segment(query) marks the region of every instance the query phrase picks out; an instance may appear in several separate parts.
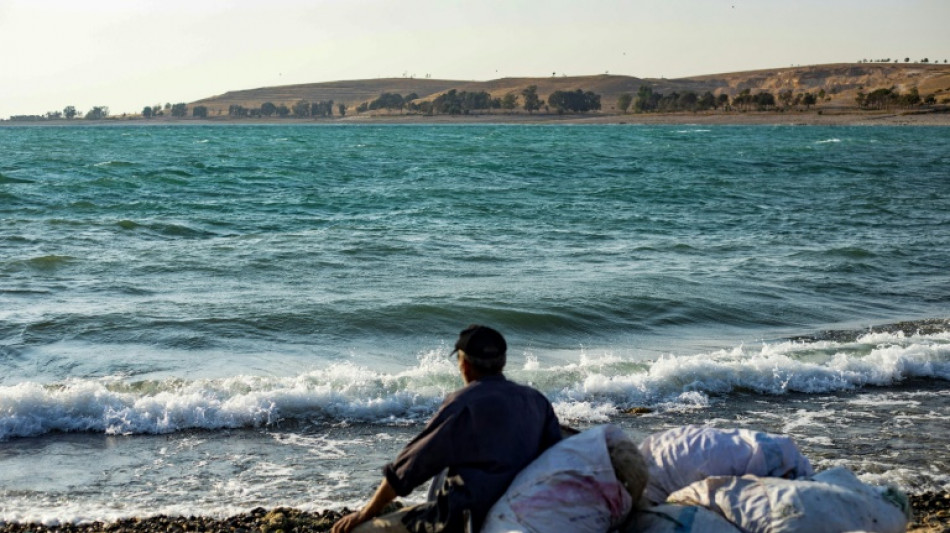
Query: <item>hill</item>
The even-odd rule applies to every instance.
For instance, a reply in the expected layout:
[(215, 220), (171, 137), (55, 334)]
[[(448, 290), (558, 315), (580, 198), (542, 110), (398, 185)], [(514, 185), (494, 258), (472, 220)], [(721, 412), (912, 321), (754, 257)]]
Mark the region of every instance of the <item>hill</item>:
[(732, 98), (744, 90), (778, 92), (788, 90), (798, 93), (824, 91), (828, 99), (820, 104), (828, 107), (855, 108), (855, 97), (859, 91), (869, 92), (876, 89), (893, 88), (903, 93), (916, 86), (921, 96), (933, 94), (939, 103), (950, 99), (950, 64), (892, 63), (842, 63), (706, 75), (674, 79), (654, 79), (615, 75), (531, 78), (507, 78), (485, 81), (470, 81), (403, 78), (391, 78), (292, 85), (232, 91), (190, 103), (189, 107), (200, 105), (207, 106), (210, 116), (226, 114), (232, 104), (256, 109), (265, 102), (290, 106), (300, 100), (311, 102), (328, 101), (345, 105), (351, 112), (362, 103), (368, 103), (386, 92), (404, 95), (416, 93), (421, 101), (430, 100), (450, 90), (490, 93), (492, 97), (501, 98), (507, 93), (519, 94), (528, 86), (535, 85), (539, 96), (545, 100), (553, 91), (582, 89), (601, 95), (604, 113), (615, 113), (618, 96), (625, 93), (635, 94), (641, 85), (648, 84), (658, 93), (686, 92), (724, 94)]

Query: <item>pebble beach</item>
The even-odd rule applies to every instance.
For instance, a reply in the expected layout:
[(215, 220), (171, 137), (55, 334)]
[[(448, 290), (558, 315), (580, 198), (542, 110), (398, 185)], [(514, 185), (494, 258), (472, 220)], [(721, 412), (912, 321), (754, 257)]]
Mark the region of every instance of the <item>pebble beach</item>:
[[(304, 533), (329, 531), (337, 520), (348, 513), (350, 509), (328, 510), (318, 513), (312, 513), (290, 508), (278, 508), (270, 510), (258, 508), (250, 512), (221, 519), (194, 516), (184, 517), (157, 516), (127, 519), (109, 523), (96, 522), (83, 524), (50, 525), (9, 523), (0, 525), (0, 533), (95, 533), (99, 532), (122, 533), (173, 533), (196, 532), (267, 533)], [(911, 495), (911, 502), (914, 512), (914, 519), (907, 531), (919, 533), (942, 533), (950, 530), (950, 493), (930, 493)]]

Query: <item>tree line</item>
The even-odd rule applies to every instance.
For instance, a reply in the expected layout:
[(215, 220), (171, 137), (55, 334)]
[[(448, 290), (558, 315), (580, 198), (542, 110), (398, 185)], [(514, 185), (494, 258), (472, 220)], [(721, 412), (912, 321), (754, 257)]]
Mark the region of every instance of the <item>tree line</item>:
[[(460, 91), (452, 89), (430, 100), (420, 101), (418, 94), (384, 93), (374, 100), (361, 103), (355, 110), (360, 113), (381, 110), (427, 114), (466, 115), (473, 112), (499, 110), (510, 112), (520, 108), (530, 113), (543, 109), (560, 113), (585, 113), (602, 110), (601, 95), (581, 90), (552, 92), (546, 101), (539, 97), (536, 85), (530, 85), (518, 93), (510, 92), (500, 97), (493, 97), (486, 91)], [(693, 112), (713, 110), (740, 111), (765, 111), (803, 107), (807, 109), (828, 98), (826, 91), (795, 93), (789, 89), (777, 93), (745, 89), (730, 99), (727, 94), (714, 95), (709, 91), (700, 94), (690, 91), (665, 94), (655, 91), (650, 84), (642, 84), (636, 94), (624, 93), (618, 97), (616, 107), (625, 114), (632, 108), (636, 113), (665, 112)], [(236, 104), (229, 105), (227, 116), (234, 118), (304, 118), (329, 117), (346, 115), (347, 105), (340, 103), (335, 105), (333, 100), (312, 102), (301, 99), (290, 106), (265, 102), (258, 107), (247, 107)], [(858, 91), (855, 101), (859, 108), (871, 110), (937, 104), (935, 95), (921, 96), (916, 87), (903, 94), (892, 87), (867, 92)], [(110, 116), (108, 106), (95, 106), (84, 114), (71, 105), (60, 111), (49, 112), (44, 115), (12, 115), (9, 120), (34, 121), (67, 119), (103, 120)], [(140, 115), (147, 119), (168, 114), (175, 118), (186, 118), (190, 112), (193, 118), (208, 118), (210, 109), (202, 104), (190, 107), (183, 103), (145, 106)]]
[[(902, 62), (898, 59), (894, 59), (893, 62), (890, 58), (882, 59), (869, 59), (871, 60), (865, 58), (856, 62), (858, 63), (898, 63)], [(917, 63), (928, 64), (932, 61), (928, 58), (924, 58), (922, 59), (915, 62)], [(911, 63), (912, 61), (910, 57), (905, 57), (903, 61), (905, 63)], [(937, 64), (941, 62), (938, 60), (933, 60), (933, 64)], [(944, 58), (943, 63), (947, 65), (948, 60)]]
[(466, 115), (473, 112), (499, 110), (510, 112), (520, 107), (531, 114), (543, 108), (550, 112), (551, 108), (559, 112), (584, 113), (601, 109), (601, 96), (590, 91), (555, 91), (549, 95), (547, 103), (539, 97), (536, 85), (529, 85), (518, 93), (509, 92), (500, 97), (494, 97), (486, 91), (461, 91), (453, 89), (441, 94), (433, 99), (420, 101), (416, 92), (404, 96), (396, 93), (384, 93), (374, 100), (360, 104), (355, 110), (360, 113), (376, 110), (398, 111), (430, 115), (440, 114), (455, 115)]
[(731, 99), (727, 94), (714, 95), (711, 91), (707, 91), (700, 95), (691, 91), (682, 93), (676, 92), (665, 94), (654, 91), (651, 85), (645, 84), (640, 86), (636, 95), (625, 93), (618, 98), (617, 106), (624, 114), (632, 107), (636, 113), (664, 112), (693, 112), (714, 110), (765, 111), (803, 106), (807, 109), (828, 97), (823, 89), (814, 94), (809, 92), (795, 94), (790, 90), (781, 91), (776, 95), (768, 91), (761, 91), (753, 93), (751, 89), (745, 89)]
[(877, 89), (867, 94), (862, 91), (858, 92), (855, 100), (858, 106), (863, 109), (870, 109), (881, 110), (896, 107), (913, 107), (922, 104), (932, 105), (936, 103), (936, 97), (932, 94), (926, 96), (922, 98), (919, 93), (916, 87), (911, 88), (907, 93), (902, 94), (893, 87)]
[[(277, 104), (270, 102), (264, 102), (259, 108), (251, 108), (236, 104), (229, 105), (228, 116), (238, 118), (255, 118), (276, 116), (282, 118), (292, 117), (297, 118), (322, 117), (332, 117), (334, 112), (334, 100), (312, 102), (303, 100), (299, 100), (288, 107), (285, 103)], [(347, 107), (341, 103), (335, 107), (340, 117), (345, 115)]]
[(364, 102), (355, 109), (360, 113), (377, 110), (396, 111), (430, 115), (437, 114), (462, 115), (476, 111), (496, 109), (513, 109), (515, 100), (509, 96), (502, 98), (492, 98), (490, 93), (484, 91), (472, 92), (453, 89), (440, 95), (431, 101), (420, 101), (416, 92), (404, 96), (397, 93), (383, 93), (377, 98), (369, 102)]
[(15, 115), (10, 117), (10, 120), (31, 121), (54, 120), (59, 120), (63, 119), (70, 120), (76, 119), (99, 120), (109, 116), (109, 108), (106, 106), (94, 106), (87, 114), (76, 110), (75, 106), (70, 105), (65, 107), (62, 111), (52, 111), (48, 112), (44, 115)]

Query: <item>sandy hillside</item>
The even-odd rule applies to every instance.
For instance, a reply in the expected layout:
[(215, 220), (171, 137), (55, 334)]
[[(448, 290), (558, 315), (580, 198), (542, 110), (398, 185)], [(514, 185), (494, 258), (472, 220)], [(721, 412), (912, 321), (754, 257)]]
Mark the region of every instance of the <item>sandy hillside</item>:
[(236, 104), (249, 108), (257, 108), (265, 102), (290, 106), (300, 100), (312, 102), (333, 100), (335, 104), (345, 104), (351, 113), (361, 103), (371, 101), (386, 91), (403, 95), (415, 93), (423, 100), (433, 98), (451, 89), (462, 91), (487, 91), (494, 97), (501, 97), (510, 92), (518, 94), (531, 84), (537, 86), (539, 96), (543, 99), (556, 90), (585, 90), (601, 95), (604, 114), (616, 112), (616, 100), (623, 93), (635, 94), (642, 84), (650, 84), (656, 92), (666, 94), (691, 91), (700, 94), (707, 91), (734, 96), (743, 90), (778, 92), (788, 90), (798, 93), (824, 91), (829, 99), (819, 105), (837, 108), (855, 107), (854, 99), (858, 91), (868, 92), (881, 88), (893, 88), (903, 93), (916, 86), (921, 96), (933, 94), (939, 102), (950, 101), (950, 65), (941, 63), (922, 64), (908, 63), (853, 63), (781, 68), (743, 72), (706, 75), (675, 79), (643, 79), (629, 76), (603, 75), (569, 77), (557, 76), (541, 78), (507, 78), (485, 81), (443, 80), (411, 78), (389, 78), (294, 85), (233, 91), (192, 102), (189, 106), (202, 105), (209, 107), (210, 115), (226, 114), (229, 106)]

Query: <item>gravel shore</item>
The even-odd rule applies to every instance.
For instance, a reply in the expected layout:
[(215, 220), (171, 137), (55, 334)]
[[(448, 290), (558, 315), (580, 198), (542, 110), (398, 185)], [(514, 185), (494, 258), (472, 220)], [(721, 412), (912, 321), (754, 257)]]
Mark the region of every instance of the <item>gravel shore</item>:
[[(197, 532), (264, 533), (303, 533), (328, 531), (337, 520), (350, 511), (345, 508), (340, 511), (326, 510), (320, 513), (311, 513), (288, 508), (280, 508), (269, 510), (259, 508), (250, 512), (222, 519), (190, 516), (184, 517), (157, 516), (146, 518), (133, 518), (110, 523), (100, 523), (52, 525), (9, 523), (0, 525), (0, 533), (90, 533), (99, 532), (122, 533), (174, 533)], [(919, 533), (950, 533), (950, 492), (914, 495), (910, 497), (916, 519), (909, 526), (908, 531)]]

